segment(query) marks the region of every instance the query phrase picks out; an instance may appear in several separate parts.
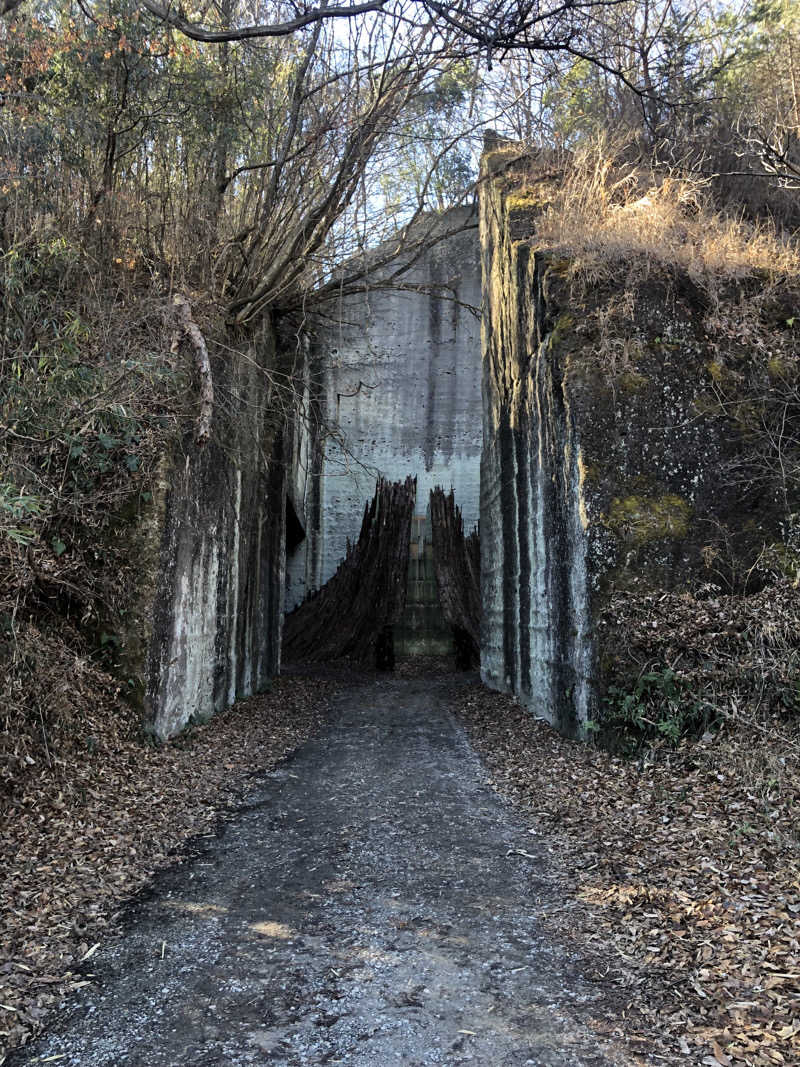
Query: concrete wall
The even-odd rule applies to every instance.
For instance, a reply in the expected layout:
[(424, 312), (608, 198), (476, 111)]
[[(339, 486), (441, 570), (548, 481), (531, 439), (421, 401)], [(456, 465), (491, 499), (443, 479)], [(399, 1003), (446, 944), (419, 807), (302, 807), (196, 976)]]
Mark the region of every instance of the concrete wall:
[[(484, 451), (481, 471), (482, 675), (488, 685), (511, 692), (565, 732), (579, 734), (598, 715), (608, 679), (625, 656), (625, 619), (603, 616), (612, 597), (642, 598), (660, 591), (695, 587), (712, 577), (708, 560), (728, 555), (732, 573), (746, 574), (763, 546), (780, 540), (780, 487), (747, 475), (748, 441), (734, 415), (719, 404), (719, 345), (704, 331), (704, 293), (678, 272), (634, 273), (626, 263), (618, 266), (625, 280), (624, 298), (611, 266), (604, 281), (585, 284), (570, 277), (570, 263), (536, 239), (536, 215), (546, 202), (546, 188), (531, 182), (527, 162), (517, 172), (508, 169), (509, 153), (500, 151), (485, 156), (481, 216), (484, 295), (483, 350)], [(489, 180), (494, 163), (501, 164), (503, 175)], [(740, 298), (735, 288), (726, 297), (734, 308)], [(736, 481), (727, 473), (733, 460), (739, 468)], [(753, 358), (731, 350), (729, 361)]]
[(357, 537), (366, 500), (371, 499), (378, 474), (395, 481), (412, 474), (418, 478), (418, 509), (424, 515), (431, 487), (453, 487), (468, 527), (478, 521), (481, 433), (480, 366), (480, 322), (474, 311), (481, 303), (477, 218), (471, 211), (460, 209), (445, 216), (450, 228), (462, 223), (470, 228), (432, 248), (402, 277), (402, 284), (445, 287), (441, 292), (411, 292), (376, 288), (333, 304), (325, 311), (336, 322), (318, 329), (312, 351), (312, 375), (319, 383), (319, 419), (337, 432), (320, 443), (318, 466), (306, 482), (301, 506), (311, 518), (308, 541), (289, 560), (287, 607), (292, 607), (331, 576), (345, 554), (347, 540)]
[(406, 605), (404, 613), (394, 628), (394, 645), (397, 658), (409, 658), (419, 656), (447, 656), (453, 652), (453, 637), (451, 628), (446, 619), (440, 602), (434, 563), (431, 524), (429, 517), (416, 516), (412, 521)]
[(481, 470), (481, 674), (488, 686), (513, 693), (566, 732), (575, 733), (590, 716), (592, 705), (592, 638), (587, 589), (586, 540), (582, 526), (579, 434), (565, 396), (542, 286), (542, 263), (526, 241), (514, 240), (514, 221), (506, 211), (502, 187), (488, 189), (482, 198), (481, 231), (484, 288), (483, 357), (484, 445)]
[(189, 720), (203, 720), (240, 698), (261, 690), (278, 670), (284, 582), (284, 545), (287, 487), (293, 475), (292, 442), (266, 373), (275, 366), (275, 338), (267, 327), (243, 359), (225, 352), (212, 360), (217, 400), (210, 443), (199, 449), (189, 437), (163, 463), (155, 507), (148, 518), (146, 542), (161, 542), (144, 572), (140, 600), (149, 610), (136, 612), (141, 624), (146, 618), (149, 652), (144, 670), (144, 708), (156, 734), (163, 739), (177, 733)]
[[(372, 497), (377, 474), (396, 480), (415, 475), (423, 515), (433, 485), (454, 486), (467, 523), (478, 522), (481, 432), (479, 318), (480, 287), (476, 213), (458, 211), (447, 216), (448, 227), (469, 227), (428, 251), (402, 279), (404, 285), (441, 288), (436, 292), (373, 289), (327, 309), (338, 321), (319, 330), (311, 345), (292, 336), (280, 344), (268, 325), (241, 359), (226, 349), (212, 359), (217, 398), (211, 442), (199, 450), (189, 436), (161, 465), (152, 503), (137, 532), (143, 579), (132, 601), (125, 670), (140, 691), (147, 718), (160, 738), (172, 736), (191, 720), (203, 720), (236, 700), (262, 689), (279, 668), (282, 614), (331, 577), (359, 530), (365, 502)], [(296, 410), (287, 419), (288, 397), (274, 391), (269, 372), (275, 368), (280, 347), (281, 370), (291, 374), (296, 388)]]

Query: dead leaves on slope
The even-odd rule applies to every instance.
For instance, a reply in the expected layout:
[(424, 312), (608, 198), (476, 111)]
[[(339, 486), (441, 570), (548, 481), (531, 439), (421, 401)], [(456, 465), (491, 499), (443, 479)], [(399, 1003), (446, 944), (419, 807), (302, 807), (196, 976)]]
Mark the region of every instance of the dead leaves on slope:
[(800, 1064), (800, 764), (797, 745), (780, 745), (768, 729), (726, 728), (714, 738), (629, 762), (565, 739), (504, 696), (477, 689), (462, 703), (461, 714), (498, 787), (523, 804), (555, 843), (551, 851), (564, 880), (565, 898), (577, 894), (578, 903), (551, 918), (563, 934), (576, 933), (608, 961), (609, 953), (644, 1034), (659, 1035), (676, 1062), (761, 1067)]
[(246, 775), (269, 767), (300, 744), (321, 724), (331, 683), (280, 678), (269, 692), (245, 701), (160, 748), (148, 747), (117, 729), (111, 708), (106, 722), (94, 722), (95, 746), (81, 757), (67, 748), (68, 759), (53, 751), (54, 771), (36, 767), (1, 807), (0, 868), (3, 872), (0, 920), (0, 1065), (6, 1050), (25, 1043), (40, 1029), (45, 1015), (69, 993), (87, 983), (93, 947), (113, 933), (121, 904), (144, 885), (156, 870), (176, 860), (190, 837), (212, 833), (218, 817), (233, 805), (246, 785)]

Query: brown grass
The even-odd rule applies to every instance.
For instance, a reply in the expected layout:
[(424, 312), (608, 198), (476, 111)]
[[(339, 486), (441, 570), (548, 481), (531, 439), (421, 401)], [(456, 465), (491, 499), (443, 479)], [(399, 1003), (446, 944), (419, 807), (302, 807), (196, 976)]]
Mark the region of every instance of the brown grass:
[[(599, 280), (608, 276), (612, 263), (635, 260), (636, 270), (681, 269), (700, 285), (711, 287), (717, 282), (758, 275), (774, 282), (787, 277), (800, 277), (800, 250), (795, 241), (781, 236), (767, 223), (757, 225), (724, 215), (712, 207), (709, 180), (695, 176), (658, 174), (635, 164), (617, 162), (607, 143), (599, 142), (576, 153), (537, 221), (536, 230), (540, 242), (556, 251), (566, 253), (573, 260), (572, 273)], [(527, 193), (533, 197), (534, 175), (529, 176), (515, 194), (515, 199), (523, 203)]]

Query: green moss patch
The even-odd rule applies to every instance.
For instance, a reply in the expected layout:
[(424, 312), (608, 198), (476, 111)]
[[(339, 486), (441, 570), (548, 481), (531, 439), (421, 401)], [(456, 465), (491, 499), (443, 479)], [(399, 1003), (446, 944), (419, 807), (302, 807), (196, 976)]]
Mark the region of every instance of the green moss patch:
[(637, 393), (647, 385), (647, 377), (637, 371), (627, 370), (618, 375), (616, 381), (619, 388), (626, 394), (633, 394)]
[(681, 497), (672, 493), (654, 497), (634, 495), (623, 498), (614, 498), (605, 524), (625, 541), (639, 545), (655, 540), (684, 538), (687, 534), (693, 508)]
[(521, 189), (508, 195), (505, 202), (507, 211), (514, 212), (535, 210), (544, 208), (548, 203), (550, 198), (544, 195), (543, 191), (537, 191), (533, 189)]
[(741, 375), (723, 363), (719, 360), (715, 359), (707, 364), (706, 368), (712, 379), (717, 385), (723, 388), (730, 389), (735, 388), (741, 381)]
[(771, 381), (794, 380), (797, 376), (798, 371), (797, 362), (782, 356), (772, 356), (767, 363), (767, 371)]

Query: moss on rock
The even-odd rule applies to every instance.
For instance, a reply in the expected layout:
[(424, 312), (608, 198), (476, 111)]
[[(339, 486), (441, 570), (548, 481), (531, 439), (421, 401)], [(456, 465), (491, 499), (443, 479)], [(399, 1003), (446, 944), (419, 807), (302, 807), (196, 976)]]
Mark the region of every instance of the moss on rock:
[(645, 375), (633, 370), (626, 370), (617, 376), (616, 382), (618, 386), (624, 393), (629, 394), (637, 393), (645, 387), (648, 380)]
[(482, 160), (488, 174), (496, 175), (510, 165), (524, 161), (526, 157), (526, 153), (520, 147), (519, 143), (506, 143), (483, 153)]
[(526, 211), (535, 211), (546, 207), (551, 198), (546, 195), (545, 191), (531, 188), (515, 190), (506, 197), (505, 206), (508, 213)]
[(613, 500), (605, 524), (622, 539), (636, 545), (641, 545), (655, 540), (683, 538), (687, 535), (692, 512), (691, 504), (676, 494), (664, 494), (659, 496), (632, 495), (623, 498), (617, 497)]

